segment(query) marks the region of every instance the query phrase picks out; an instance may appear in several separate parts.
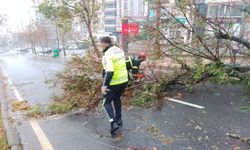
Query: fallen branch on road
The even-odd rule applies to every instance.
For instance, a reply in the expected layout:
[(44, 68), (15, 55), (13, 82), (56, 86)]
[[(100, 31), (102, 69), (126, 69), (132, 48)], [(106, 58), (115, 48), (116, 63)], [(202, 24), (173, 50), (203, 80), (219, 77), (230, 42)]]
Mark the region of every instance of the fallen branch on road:
[(247, 142), (246, 143), (250, 144), (250, 137), (239, 137), (241, 136), (237, 134), (233, 134), (227, 133), (226, 135), (231, 138), (239, 140), (243, 142)]

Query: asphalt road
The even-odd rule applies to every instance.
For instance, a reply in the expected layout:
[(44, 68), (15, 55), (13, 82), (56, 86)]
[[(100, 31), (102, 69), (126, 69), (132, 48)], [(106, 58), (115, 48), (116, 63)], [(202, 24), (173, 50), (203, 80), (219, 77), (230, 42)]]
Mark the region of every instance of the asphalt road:
[[(182, 101), (193, 103), (205, 107), (203, 110), (181, 104), (168, 101), (164, 105), (161, 111), (153, 111), (149, 109), (129, 108), (124, 109), (123, 116), (124, 126), (121, 130), (125, 137), (119, 141), (112, 140), (106, 136), (109, 130), (109, 126), (107, 118), (103, 110), (93, 113), (87, 115), (82, 113), (74, 113), (63, 116), (53, 117), (48, 119), (36, 120), (18, 119), (17, 128), (19, 132), (22, 143), (25, 150), (33, 149), (38, 150), (42, 149), (44, 141), (50, 144), (53, 150), (105, 150), (126, 149), (130, 146), (135, 147), (146, 147), (151, 148), (155, 146), (161, 150), (218, 150), (228, 150), (238, 148), (245, 150), (249, 149), (250, 145), (239, 140), (228, 137), (226, 133), (233, 134), (237, 134), (243, 137), (250, 137), (250, 113), (244, 112), (239, 108), (250, 103), (250, 99), (245, 97), (241, 88), (236, 85), (218, 85), (206, 83), (200, 85), (195, 88), (193, 93), (181, 97)], [(62, 70), (65, 60), (61, 58), (55, 58), (27, 55), (1, 55), (0, 60), (3, 67), (24, 99), (28, 101), (31, 106), (39, 103), (46, 104), (50, 102), (54, 92), (60, 95), (61, 91), (59, 88), (52, 92), (44, 82), (46, 76), (51, 73)], [(34, 128), (33, 122), (40, 128)]]
[(51, 101), (51, 97), (52, 97), (54, 93), (60, 93), (60, 89), (49, 89), (49, 85), (45, 83), (46, 78), (50, 76), (54, 73), (63, 70), (63, 66), (65, 62), (65, 60), (60, 58), (56, 58), (39, 56), (34, 56), (27, 54), (25, 55), (9, 55), (11, 56), (6, 55), (1, 57), (1, 55), (0, 54), (0, 59), (2, 63), (3, 68), (7, 73), (11, 79), (13, 83), (24, 99), (28, 101), (30, 105), (42, 104), (46, 104)]

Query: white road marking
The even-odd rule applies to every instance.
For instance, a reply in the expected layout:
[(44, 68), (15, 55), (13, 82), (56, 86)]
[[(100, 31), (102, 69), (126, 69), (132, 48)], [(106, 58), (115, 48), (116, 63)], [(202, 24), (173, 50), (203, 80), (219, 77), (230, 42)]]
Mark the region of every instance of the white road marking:
[(37, 65), (42, 66), (44, 65), (41, 63), (36, 63)]
[(4, 69), (2, 69), (4, 75), (7, 79), (8, 83), (10, 87), (14, 93), (18, 101), (24, 101), (23, 97), (21, 95), (17, 89), (14, 85), (12, 81)]
[(43, 150), (54, 150), (54, 149), (50, 143), (48, 139), (39, 125), (36, 121), (30, 121), (31, 126), (33, 129), (33, 130), (38, 138), (39, 141)]
[(182, 104), (192, 107), (200, 109), (205, 109), (205, 107), (198, 105), (187, 102), (186, 102), (179, 100), (167, 97), (166, 99), (170, 101)]
[[(54, 149), (50, 143), (48, 139), (41, 128), (38, 123), (34, 121), (30, 121), (30, 124), (38, 139), (43, 150), (54, 150)], [(7, 78), (8, 82), (8, 83), (13, 91), (18, 101), (22, 101), (24, 100), (14, 85), (12, 81), (4, 69), (2, 69), (4, 76)]]
[(59, 70), (59, 68), (52, 66), (51, 66), (48, 68), (55, 70)]

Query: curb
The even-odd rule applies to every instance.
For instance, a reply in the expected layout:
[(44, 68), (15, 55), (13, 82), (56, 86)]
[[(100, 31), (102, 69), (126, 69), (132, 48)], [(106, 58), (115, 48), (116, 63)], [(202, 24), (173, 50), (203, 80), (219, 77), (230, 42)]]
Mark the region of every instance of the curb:
[[(4, 83), (0, 82), (0, 92), (1, 108), (1, 112), (3, 124), (4, 127), (7, 135), (8, 145), (9, 145), (11, 150), (22, 150), (22, 148), (20, 140), (18, 134), (16, 130), (13, 126), (11, 122), (11, 117), (9, 115), (8, 110), (9, 112), (8, 102), (5, 98), (3, 86), (3, 84)], [(0, 67), (0, 71), (2, 71), (1, 69)]]

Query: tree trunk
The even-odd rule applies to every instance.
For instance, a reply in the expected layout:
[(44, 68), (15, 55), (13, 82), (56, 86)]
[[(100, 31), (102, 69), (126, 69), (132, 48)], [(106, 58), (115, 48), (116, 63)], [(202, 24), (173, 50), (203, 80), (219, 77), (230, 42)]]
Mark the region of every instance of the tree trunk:
[(63, 38), (62, 41), (62, 46), (64, 47), (62, 47), (64, 55), (65, 58), (66, 56), (65, 43), (65, 33), (62, 38)]
[(34, 51), (35, 55), (37, 55), (36, 46), (34, 44)]
[(156, 38), (155, 36), (156, 39), (154, 48), (155, 50), (156, 57), (160, 57), (162, 56), (161, 49), (160, 40), (161, 36), (159, 32), (160, 30), (161, 13), (161, 0), (157, 0), (156, 5), (156, 32), (155, 30), (156, 34)]
[(227, 33), (223, 34), (225, 33), (220, 32), (218, 33), (216, 33), (217, 38), (221, 39), (225, 39), (234, 41), (239, 43), (243, 45), (247, 48), (250, 49), (250, 44), (246, 39), (238, 37), (232, 36), (231, 36)]
[(43, 45), (42, 47), (41, 45), (43, 56), (45, 54), (44, 49)]
[(37, 54), (36, 51), (35, 45), (32, 41), (31, 46), (32, 44), (32, 53), (36, 55)]
[(43, 44), (39, 41), (39, 43), (42, 49), (42, 54), (44, 55), (45, 54), (44, 49), (44, 48)]
[(233, 68), (239, 71), (239, 72), (244, 73), (250, 71), (250, 66), (248, 65), (249, 66), (243, 66), (235, 67)]
[(97, 56), (98, 57), (99, 57), (100, 59), (101, 55), (99, 51), (96, 43), (93, 35), (91, 26), (89, 23), (87, 27), (88, 27), (89, 36), (92, 44), (92, 45)]

